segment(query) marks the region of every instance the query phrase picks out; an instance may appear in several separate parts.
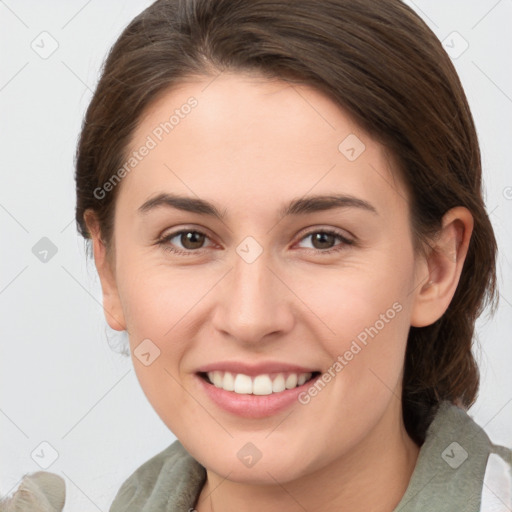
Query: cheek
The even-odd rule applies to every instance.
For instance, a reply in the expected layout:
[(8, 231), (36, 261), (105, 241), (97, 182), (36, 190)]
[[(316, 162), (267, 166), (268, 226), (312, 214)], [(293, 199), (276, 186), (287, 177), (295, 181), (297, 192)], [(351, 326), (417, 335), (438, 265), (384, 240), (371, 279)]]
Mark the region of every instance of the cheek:
[(119, 291), (128, 331), (144, 337), (161, 340), (172, 336), (173, 332), (181, 328), (181, 322), (191, 310), (194, 304), (200, 297), (204, 284), (200, 285), (199, 272), (193, 272), (189, 269), (183, 272), (158, 263), (153, 264), (150, 258), (146, 261), (133, 258), (124, 261), (119, 267), (118, 283), (120, 283)]
[(397, 330), (404, 331), (399, 319), (405, 317), (411, 298), (409, 294), (412, 284), (408, 276), (408, 265), (405, 261), (400, 272), (391, 272), (389, 266), (384, 265), (382, 270), (375, 265), (367, 265), (356, 268), (333, 270), (323, 277), (317, 274), (302, 285), (297, 284), (296, 288), (307, 300), (307, 305), (311, 312), (318, 312), (318, 317), (324, 325), (325, 339), (334, 344), (342, 340), (360, 339), (363, 343), (369, 335), (368, 330), (376, 334), (374, 327), (380, 332)]
[[(180, 384), (187, 378), (188, 357), (197, 351), (198, 330), (208, 319), (208, 301), (204, 300), (208, 291), (218, 279), (218, 275), (211, 271), (203, 272), (191, 268), (171, 268), (167, 265), (157, 264), (133, 258), (124, 260), (119, 266), (118, 281), (122, 286), (119, 290), (129, 335), (132, 358), (137, 377), (146, 396), (158, 414), (169, 422), (170, 412), (185, 408), (195, 414), (197, 406), (183, 390)], [(141, 352), (147, 352), (146, 347), (157, 355), (150, 365), (145, 366)]]
[(330, 356), (321, 378), (325, 384), (313, 385), (302, 398), (302, 403), (309, 409), (308, 418), (328, 417), (325, 423), (325, 436), (334, 439), (339, 439), (339, 425), (343, 425), (347, 434), (346, 439), (338, 440), (340, 444), (360, 441), (379, 420), (391, 403), (400, 396), (404, 358), (409, 328), (409, 305), (403, 292), (404, 284), (394, 276), (389, 275), (376, 286), (375, 276), (359, 276), (358, 280), (334, 283), (320, 294), (320, 288), (310, 296), (314, 302), (311, 308), (322, 312), (322, 317), (334, 332), (319, 339), (319, 345)]
[(140, 275), (141, 279), (133, 282), (126, 287), (123, 303), (125, 310), (133, 365), (142, 390), (156, 412), (173, 432), (178, 431), (184, 420), (175, 411), (188, 410), (186, 425), (193, 425), (195, 421), (199, 421), (197, 407), (188, 394), (183, 392), (182, 381), (183, 383), (182, 362), (191, 348), (190, 337), (182, 333), (190, 306), (186, 291), (182, 293), (173, 287), (167, 286), (164, 280)]
[(393, 258), (389, 252), (374, 258), (374, 264), (348, 270), (329, 280), (310, 280), (308, 295), (308, 305), (312, 311), (318, 312), (324, 326), (318, 332), (323, 334), (317, 338), (330, 358), (330, 375), (334, 375), (336, 392), (344, 403), (382, 399), (386, 400), (400, 382), (410, 322), (410, 316), (413, 261), (407, 254)]

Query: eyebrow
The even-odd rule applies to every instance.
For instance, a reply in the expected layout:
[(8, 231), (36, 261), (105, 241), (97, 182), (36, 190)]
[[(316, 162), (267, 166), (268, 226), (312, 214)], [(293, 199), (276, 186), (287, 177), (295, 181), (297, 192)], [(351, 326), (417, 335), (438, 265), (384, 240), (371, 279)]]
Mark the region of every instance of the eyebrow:
[[(372, 213), (378, 215), (376, 208), (371, 204), (364, 200), (351, 195), (316, 195), (303, 197), (293, 199), (279, 210), (280, 217), (302, 215), (339, 208), (358, 208)], [(144, 214), (161, 207), (168, 207), (184, 211), (212, 217), (222, 220), (226, 217), (226, 210), (221, 211), (213, 204), (203, 199), (167, 193), (161, 193), (147, 201), (138, 208), (139, 212)]]

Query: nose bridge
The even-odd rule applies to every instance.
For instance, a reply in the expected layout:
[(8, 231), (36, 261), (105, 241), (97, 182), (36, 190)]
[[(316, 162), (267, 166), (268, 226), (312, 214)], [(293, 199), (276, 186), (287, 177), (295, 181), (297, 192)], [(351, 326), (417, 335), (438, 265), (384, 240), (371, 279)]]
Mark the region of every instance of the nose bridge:
[[(266, 304), (270, 304), (272, 300), (270, 288), (270, 282), (274, 277), (269, 269), (269, 257), (263, 253), (253, 260), (247, 259), (239, 254), (235, 260), (235, 264), (233, 276), (232, 290), (242, 310), (247, 306), (251, 309), (260, 308)], [(257, 311), (253, 311), (252, 314), (257, 314)]]
[(257, 342), (268, 334), (285, 331), (291, 327), (292, 316), (283, 286), (271, 270), (272, 264), (269, 251), (264, 250), (262, 246), (252, 237), (247, 237), (236, 249), (236, 253), (233, 257), (233, 270), (229, 273), (222, 296), (221, 313), (216, 315), (216, 328), (228, 333), (236, 339), (247, 342)]

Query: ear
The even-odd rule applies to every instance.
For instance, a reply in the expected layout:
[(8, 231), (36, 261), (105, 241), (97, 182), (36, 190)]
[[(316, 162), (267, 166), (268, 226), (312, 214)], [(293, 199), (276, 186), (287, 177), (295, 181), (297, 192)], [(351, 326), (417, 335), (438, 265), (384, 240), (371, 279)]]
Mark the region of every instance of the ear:
[(99, 275), (102, 289), (103, 299), (103, 307), (106, 320), (110, 327), (115, 330), (120, 331), (126, 330), (126, 324), (113, 269), (113, 262), (110, 261), (105, 243), (102, 239), (99, 223), (95, 214), (92, 210), (87, 210), (84, 214), (84, 220), (91, 235), (95, 265)]
[(429, 253), (426, 258), (422, 258), (417, 267), (417, 279), (422, 282), (414, 291), (415, 295), (411, 315), (411, 325), (415, 327), (424, 327), (432, 324), (440, 318), (446, 311), (455, 293), (466, 257), (473, 228), (473, 217), (466, 207), (456, 207), (448, 211), (443, 217), (441, 229), (437, 236), (429, 242), (430, 248)]

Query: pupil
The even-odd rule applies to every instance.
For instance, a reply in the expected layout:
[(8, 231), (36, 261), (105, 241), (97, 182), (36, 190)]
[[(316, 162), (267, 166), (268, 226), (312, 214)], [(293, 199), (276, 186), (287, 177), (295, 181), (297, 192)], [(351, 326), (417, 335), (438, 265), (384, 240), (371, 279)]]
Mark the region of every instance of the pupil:
[[(315, 237), (313, 238), (314, 242), (319, 241), (321, 245), (322, 243), (322, 238), (328, 237), (328, 240), (327, 242), (328, 244), (330, 240), (332, 243), (332, 237), (333, 239), (334, 235), (326, 233), (317, 233)], [(328, 247), (319, 247), (322, 248), (330, 248)], [(323, 240), (323, 243), (325, 243), (325, 240)]]
[[(187, 232), (182, 235), (182, 244), (183, 242), (184, 247), (188, 248), (189, 249), (200, 248), (201, 245), (203, 241), (204, 237), (203, 235), (197, 232)], [(195, 240), (198, 236), (199, 240)], [(191, 247), (189, 246), (192, 245)]]

